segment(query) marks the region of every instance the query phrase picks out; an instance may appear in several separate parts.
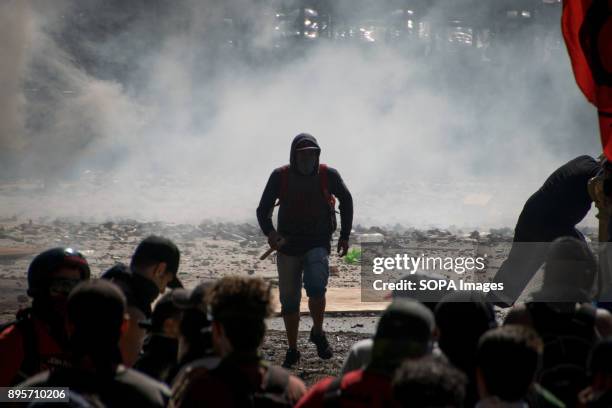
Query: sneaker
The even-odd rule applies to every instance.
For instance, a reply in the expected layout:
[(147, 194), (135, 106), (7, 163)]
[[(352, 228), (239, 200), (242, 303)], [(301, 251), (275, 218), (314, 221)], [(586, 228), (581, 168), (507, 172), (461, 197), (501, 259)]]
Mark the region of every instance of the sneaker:
[(324, 331), (318, 334), (314, 334), (311, 329), (309, 340), (315, 344), (317, 348), (318, 356), (322, 359), (329, 359), (333, 356), (333, 352), (326, 337)]
[(295, 349), (289, 348), (286, 353), (285, 359), (282, 365), (283, 368), (290, 368), (300, 360), (301, 354), (297, 349)]

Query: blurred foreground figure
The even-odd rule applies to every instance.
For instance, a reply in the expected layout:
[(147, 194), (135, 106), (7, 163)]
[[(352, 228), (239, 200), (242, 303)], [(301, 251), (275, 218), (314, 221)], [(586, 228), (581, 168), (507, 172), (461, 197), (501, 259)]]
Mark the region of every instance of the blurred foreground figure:
[(526, 399), (530, 389), (535, 386), (535, 378), (543, 346), (542, 341), (533, 330), (522, 326), (509, 325), (490, 330), (482, 336), (478, 347), (476, 375), (480, 397), (476, 408), (495, 408), (528, 407)]
[(351, 371), (336, 378), (327, 378), (314, 385), (298, 404), (298, 408), (320, 408), (329, 406), (344, 407), (400, 407), (399, 402), (393, 398), (392, 387), (393, 374), (403, 361), (410, 358), (419, 358), (431, 353), (433, 346), (433, 334), (435, 325), (433, 313), (426, 307), (418, 302), (406, 299), (396, 299), (387, 308), (380, 319), (373, 342), (371, 360), (365, 368)]
[(393, 395), (402, 408), (431, 408), (435, 407), (444, 408), (448, 407), (459, 408), (464, 406), (469, 407), (474, 406), (464, 404), (465, 390), (467, 380), (465, 375), (454, 367), (447, 363), (430, 355), (419, 359), (407, 360), (397, 369), (393, 379)]
[(124, 364), (130, 367), (134, 365), (140, 354), (142, 349), (146, 333), (145, 329), (138, 323), (151, 317), (151, 303), (168, 287), (183, 287), (177, 276), (180, 259), (180, 251), (172, 241), (166, 238), (155, 236), (149, 236), (140, 243), (133, 254), (129, 268), (123, 264), (116, 265), (103, 274), (101, 278), (109, 280), (118, 285), (126, 297), (128, 306), (129, 324), (127, 331), (121, 337), (121, 351)]
[(283, 368), (271, 365), (262, 360), (258, 353), (265, 334), (265, 319), (270, 315), (270, 288), (263, 280), (238, 277), (226, 277), (219, 280), (211, 290), (210, 307), (212, 322), (212, 338), (215, 350), (222, 360), (215, 368), (208, 368), (197, 360), (185, 368), (174, 382), (171, 406), (184, 408), (205, 406), (216, 407), (291, 407), (305, 392), (305, 387), (302, 381)]
[(117, 286), (103, 279), (79, 284), (68, 297), (67, 318), (72, 355), (71, 368), (59, 368), (51, 372), (47, 371), (36, 375), (19, 385), (26, 387), (65, 387), (85, 398), (91, 398), (109, 407), (131, 406), (136, 407), (166, 407), (170, 390), (162, 384), (143, 374), (122, 365), (119, 344), (121, 332), (127, 326), (126, 299)]
[(570, 236), (584, 241), (583, 235), (576, 229), (576, 225), (586, 216), (591, 207), (592, 200), (588, 190), (589, 180), (597, 175), (601, 168), (600, 164), (591, 156), (579, 156), (560, 167), (550, 175), (541, 188), (528, 199), (520, 215), (515, 228), (513, 245), (508, 256), (493, 280), (504, 285), (504, 290), (499, 292), (491, 292), (491, 301), (506, 307), (514, 304), (527, 284), (544, 262), (549, 243), (562, 236)]
[[(287, 334), (288, 348), (283, 367), (291, 367), (300, 360), (300, 353), (297, 349), (297, 340), (299, 325), (299, 310), (301, 298), (302, 282), (309, 300), (308, 304), (313, 323), (310, 339), (316, 346), (319, 358), (330, 359), (333, 353), (323, 330), (323, 322), (326, 303), (325, 297), (329, 274), (329, 259), (332, 235), (336, 228), (335, 196), (340, 200), (341, 229), (337, 249), (340, 256), (346, 255), (349, 247), (349, 236), (352, 228), (353, 206), (352, 197), (338, 171), (319, 162), (321, 149), (313, 136), (304, 133), (294, 137), (290, 151), (290, 164), (274, 170), (269, 178), (257, 209), (258, 222), (272, 249), (278, 250), (277, 263), (281, 309)], [(272, 215), (277, 198), (279, 206), (277, 232), (272, 224)]]
[(487, 331), (498, 326), (492, 304), (485, 303), (484, 296), (479, 292), (455, 292), (444, 296), (435, 309), (435, 318), (439, 334), (438, 343), (440, 348), (451, 364), (464, 372), (468, 380), (466, 390), (465, 406), (472, 407), (477, 402), (478, 398), (476, 379), (476, 358), (479, 339)]
[(208, 281), (200, 284), (190, 291), (184, 292), (177, 289), (174, 293), (173, 300), (174, 304), (182, 310), (182, 314), (179, 328), (178, 341), (178, 362), (171, 370), (166, 379), (167, 383), (171, 384), (179, 372), (190, 363), (197, 361), (198, 365), (211, 369), (217, 366), (220, 360), (214, 350), (212, 339), (211, 324), (207, 314), (209, 298), (209, 293), (214, 285), (214, 281)]
[(212, 287), (213, 282), (206, 282), (197, 286), (192, 290), (176, 289), (166, 294), (156, 302), (151, 318), (139, 323), (149, 331), (142, 355), (136, 363), (134, 368), (160, 381), (171, 384), (174, 378), (181, 368), (187, 364), (197, 360), (199, 364), (212, 369), (218, 364), (219, 359), (214, 352), (210, 330), (210, 322), (207, 316), (206, 292)]
[(44, 370), (69, 364), (68, 342), (65, 327), (66, 303), (70, 292), (80, 281), (90, 279), (90, 268), (82, 254), (70, 248), (54, 248), (43, 252), (35, 257), (28, 269), (28, 295), (33, 299), (31, 307), (18, 312), (16, 321), (4, 326), (0, 331), (0, 386), (8, 386), (18, 383), (35, 374)]
[(589, 358), (588, 369), (590, 383), (588, 387), (579, 394), (579, 407), (597, 408), (612, 407), (612, 337), (608, 338), (599, 342), (592, 351)]
[(540, 384), (569, 406), (575, 406), (577, 394), (587, 385), (587, 361), (591, 348), (600, 336), (612, 335), (612, 316), (607, 310), (595, 308), (592, 304), (592, 290), (597, 267), (594, 256), (585, 242), (571, 237), (562, 237), (553, 242), (547, 255), (542, 288), (533, 294), (531, 300), (525, 304), (517, 304), (506, 316), (505, 324), (520, 324), (534, 328), (544, 341), (543, 360), (537, 379)]
[(178, 352), (178, 342), (179, 328), (182, 312), (173, 302), (174, 291), (163, 295), (156, 303), (150, 319), (139, 322), (140, 326), (146, 329), (148, 332), (143, 348), (143, 352), (134, 365), (134, 369), (146, 374), (159, 381), (164, 382), (169, 374), (171, 369), (177, 364)]

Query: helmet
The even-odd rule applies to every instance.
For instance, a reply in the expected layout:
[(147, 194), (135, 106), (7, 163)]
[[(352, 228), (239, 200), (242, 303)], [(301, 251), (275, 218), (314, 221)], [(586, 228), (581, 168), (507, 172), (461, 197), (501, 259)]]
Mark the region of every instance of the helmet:
[(49, 283), (49, 278), (51, 274), (63, 266), (74, 267), (78, 268), (81, 272), (81, 280), (88, 280), (90, 277), (90, 269), (87, 261), (81, 253), (71, 248), (58, 247), (47, 250), (36, 256), (30, 265), (28, 271), (28, 288), (27, 292), (29, 296), (34, 297), (44, 291), (47, 287)]

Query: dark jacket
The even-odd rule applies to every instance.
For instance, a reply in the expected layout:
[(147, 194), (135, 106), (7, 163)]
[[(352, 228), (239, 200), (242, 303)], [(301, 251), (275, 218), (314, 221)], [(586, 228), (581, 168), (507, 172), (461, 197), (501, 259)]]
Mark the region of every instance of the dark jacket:
[(601, 168), (598, 162), (590, 156), (582, 155), (568, 162), (553, 172), (544, 183), (541, 188), (528, 199), (519, 217), (515, 230), (515, 241), (524, 242), (549, 242), (561, 236), (569, 235), (573, 236), (575, 227), (586, 215), (590, 209), (592, 201), (588, 192), (588, 180), (597, 175)]
[[(233, 407), (266, 406), (294, 406), (297, 401), (292, 401), (290, 396), (298, 394), (295, 381), (290, 381), (291, 374), (283, 368), (270, 366), (256, 355), (252, 354), (232, 354), (222, 359), (218, 365), (211, 369), (204, 366), (197, 361), (186, 367), (179, 375), (173, 385), (172, 399), (169, 406), (174, 408), (205, 407)], [(254, 394), (267, 394), (271, 401), (276, 400), (277, 404), (258, 404), (254, 399)]]
[(71, 391), (86, 395), (94, 395), (107, 407), (141, 407), (160, 408), (166, 406), (170, 396), (170, 390), (163, 384), (135, 370), (119, 366), (115, 371), (114, 375), (101, 377), (75, 369), (59, 369), (52, 372), (47, 371), (36, 375), (18, 386), (23, 387), (68, 387)]
[[(279, 206), (277, 224), (278, 231), (288, 242), (279, 250), (286, 255), (301, 255), (314, 247), (325, 247), (329, 252), (332, 232), (331, 219), (329, 207), (322, 192), (318, 163), (313, 174), (305, 176), (296, 171), (295, 150), (298, 143), (307, 140), (318, 147), (316, 139), (310, 135), (301, 134), (295, 137), (291, 145), (286, 200), (282, 200)], [(328, 167), (328, 187), (329, 193), (338, 198), (341, 222), (340, 239), (348, 239), (352, 228), (353, 208), (352, 197), (337, 170)], [(270, 176), (263, 193), (257, 211), (257, 216), (259, 224), (264, 234), (268, 235), (274, 228), (272, 221), (272, 215), (276, 200), (280, 198), (281, 192), (282, 167), (274, 170)]]
[(178, 351), (178, 340), (173, 338), (167, 337), (160, 334), (152, 334), (143, 348), (143, 353), (134, 365), (134, 369), (146, 374), (155, 379), (162, 382), (168, 382), (168, 377), (171, 371), (177, 365)]
[(152, 281), (137, 273), (133, 273), (125, 264), (119, 263), (112, 267), (101, 275), (101, 279), (105, 279), (114, 283), (121, 289), (127, 300), (128, 306), (139, 308), (148, 319), (152, 316), (151, 304), (159, 296), (159, 290), (156, 284)]

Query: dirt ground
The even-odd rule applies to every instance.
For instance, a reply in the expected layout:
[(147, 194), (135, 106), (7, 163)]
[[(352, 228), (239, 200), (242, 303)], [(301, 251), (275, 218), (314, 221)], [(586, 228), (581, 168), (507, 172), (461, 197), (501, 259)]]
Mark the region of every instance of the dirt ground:
[[(13, 218), (0, 219), (0, 322), (13, 320), (16, 310), (28, 306), (26, 270), (34, 255), (44, 249), (55, 246), (69, 246), (79, 249), (88, 258), (94, 278), (118, 262), (129, 262), (131, 254), (140, 240), (151, 234), (166, 236), (176, 242), (182, 252), (179, 276), (188, 289), (202, 280), (212, 279), (231, 274), (261, 277), (277, 285), (276, 266), (274, 256), (260, 262), (259, 257), (267, 248), (266, 240), (254, 224), (234, 224), (205, 222), (198, 225), (185, 224), (145, 223), (128, 220), (117, 222), (93, 223), (70, 220), (36, 221)], [(494, 273), (504, 259), (512, 237), (512, 231), (508, 229), (492, 230), (485, 233), (441, 230), (387, 229), (376, 227), (364, 228), (356, 225), (352, 240), (357, 247), (364, 234), (381, 234), (386, 245), (415, 248), (430, 254), (442, 253), (489, 254), (488, 268)], [(374, 333), (377, 314), (367, 313), (347, 313), (328, 318), (329, 340), (336, 354), (331, 360), (323, 361), (318, 358), (314, 346), (307, 341), (309, 318), (304, 318), (300, 330), (299, 346), (302, 351), (302, 362), (293, 370), (309, 384), (324, 376), (337, 374), (351, 344)], [(350, 264), (334, 254), (329, 259), (333, 270), (328, 286), (339, 288), (361, 286), (359, 263)], [(286, 349), (286, 345), (281, 318), (271, 319), (262, 351), (265, 357), (274, 363), (281, 363)]]

